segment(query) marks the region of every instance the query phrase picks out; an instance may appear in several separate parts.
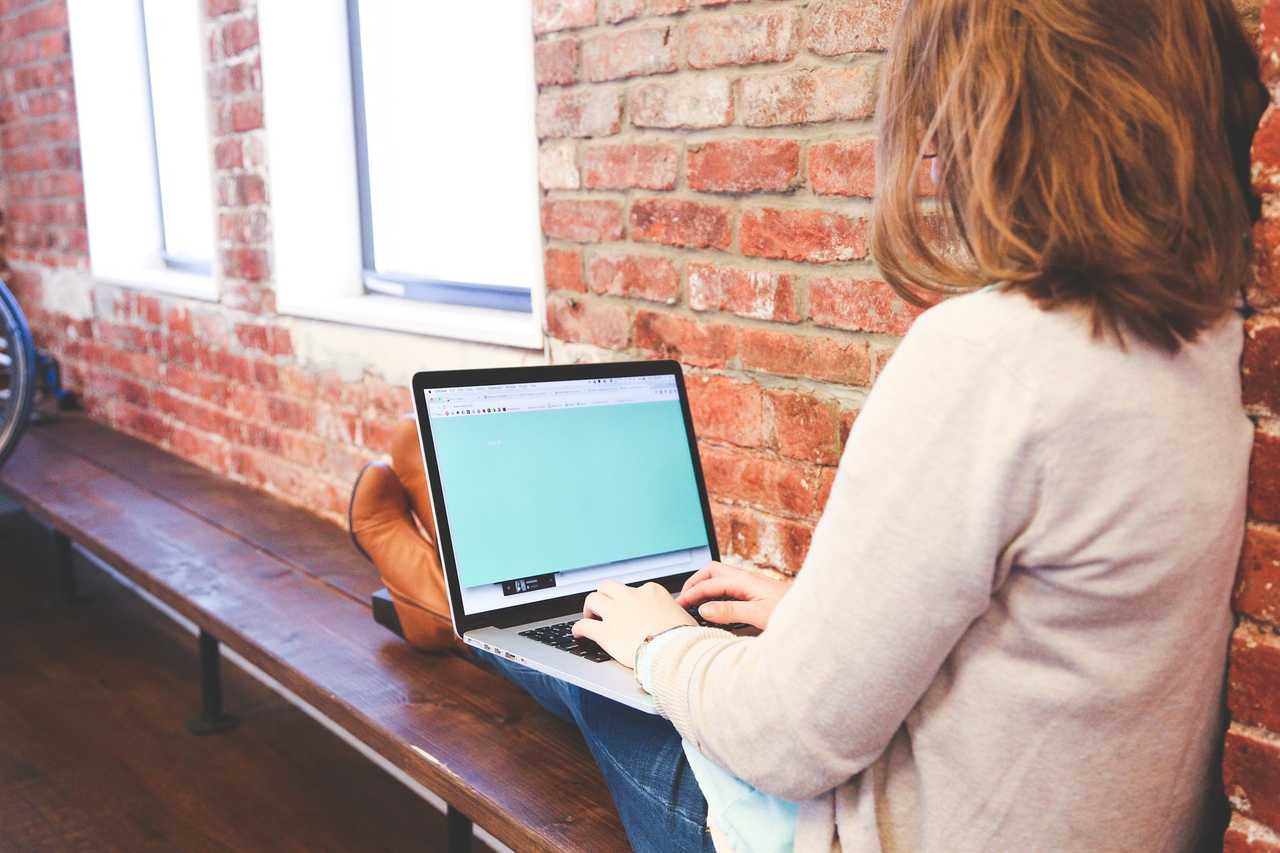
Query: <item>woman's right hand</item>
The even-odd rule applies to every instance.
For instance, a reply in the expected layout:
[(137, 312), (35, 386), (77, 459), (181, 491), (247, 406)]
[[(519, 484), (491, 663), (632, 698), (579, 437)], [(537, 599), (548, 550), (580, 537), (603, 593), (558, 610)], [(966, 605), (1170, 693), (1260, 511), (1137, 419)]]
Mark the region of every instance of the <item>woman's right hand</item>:
[(678, 598), (678, 603), (685, 608), (697, 606), (699, 614), (707, 621), (718, 624), (747, 623), (763, 631), (767, 626), (772, 612), (790, 586), (790, 581), (772, 579), (741, 569), (714, 562), (697, 572), (687, 580)]

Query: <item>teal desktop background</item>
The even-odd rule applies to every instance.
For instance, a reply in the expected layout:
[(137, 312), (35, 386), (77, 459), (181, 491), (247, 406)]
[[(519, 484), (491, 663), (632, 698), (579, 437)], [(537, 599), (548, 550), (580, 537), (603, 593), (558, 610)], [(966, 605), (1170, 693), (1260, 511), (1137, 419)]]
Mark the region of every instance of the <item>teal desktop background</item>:
[(554, 410), (442, 418), (431, 423), (460, 583), (467, 587), (707, 545), (708, 541), (679, 401), (663, 401)]

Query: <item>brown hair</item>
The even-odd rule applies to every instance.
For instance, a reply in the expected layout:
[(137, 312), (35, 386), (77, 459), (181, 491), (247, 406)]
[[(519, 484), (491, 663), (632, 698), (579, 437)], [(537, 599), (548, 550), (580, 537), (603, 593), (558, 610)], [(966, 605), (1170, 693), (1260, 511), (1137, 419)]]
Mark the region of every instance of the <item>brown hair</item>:
[[(878, 183), (873, 229), (874, 255), (888, 282), (911, 303), (926, 304), (925, 293), (957, 293), (1003, 281), (1020, 288), (1043, 307), (1081, 306), (1090, 314), (1095, 336), (1123, 329), (1173, 353), (1230, 310), (1248, 273), (1247, 233), (1256, 209), (1248, 178), (1251, 136), (1268, 98), (1260, 82), (1258, 64), (1230, 0), (908, 0), (899, 20), (884, 74), (879, 108)], [(920, 199), (920, 181), (934, 155), (939, 205)]]

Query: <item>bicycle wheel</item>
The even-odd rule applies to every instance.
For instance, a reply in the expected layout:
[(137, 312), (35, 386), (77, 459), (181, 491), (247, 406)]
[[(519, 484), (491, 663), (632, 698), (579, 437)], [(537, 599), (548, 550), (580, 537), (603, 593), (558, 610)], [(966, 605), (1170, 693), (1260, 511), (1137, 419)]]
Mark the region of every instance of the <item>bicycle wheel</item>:
[(3, 281), (0, 281), (0, 466), (6, 460), (15, 448), (23, 432), (30, 422), (36, 387), (36, 356), (29, 325), (18, 303)]

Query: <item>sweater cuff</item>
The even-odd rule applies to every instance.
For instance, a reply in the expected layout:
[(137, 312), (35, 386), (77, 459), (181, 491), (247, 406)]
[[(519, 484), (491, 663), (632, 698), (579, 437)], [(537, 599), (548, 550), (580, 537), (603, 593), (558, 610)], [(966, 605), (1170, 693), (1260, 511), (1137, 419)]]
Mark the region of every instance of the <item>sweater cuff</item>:
[(701, 749), (701, 740), (693, 729), (690, 708), (689, 682), (690, 674), (697, 671), (697, 663), (705, 655), (714, 653), (732, 644), (749, 641), (722, 629), (690, 626), (667, 634), (652, 641), (642, 654), (640, 678), (645, 689), (653, 695), (660, 713), (672, 722), (679, 733)]

